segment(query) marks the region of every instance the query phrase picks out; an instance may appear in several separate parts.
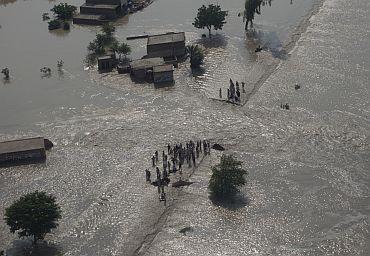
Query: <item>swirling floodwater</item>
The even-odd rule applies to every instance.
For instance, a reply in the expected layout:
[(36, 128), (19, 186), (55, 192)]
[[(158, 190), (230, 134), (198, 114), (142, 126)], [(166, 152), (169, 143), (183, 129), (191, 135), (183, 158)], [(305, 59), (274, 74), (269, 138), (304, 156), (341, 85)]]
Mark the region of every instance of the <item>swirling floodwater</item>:
[[(38, 0), (30, 1), (0, 1), (0, 66), (10, 68), (11, 80), (0, 82), (0, 135), (3, 140), (38, 135), (51, 139), (56, 145), (47, 155), (48, 159), (45, 164), (0, 169), (0, 216), (4, 215), (4, 209), (20, 196), (34, 190), (43, 190), (56, 196), (63, 212), (58, 228), (47, 236), (48, 245), (38, 255), (364, 255), (370, 255), (370, 180), (369, 176), (370, 90), (370, 2), (363, 1), (327, 0), (323, 1), (297, 0), (274, 0), (262, 9), (262, 15), (256, 17), (255, 26), (259, 42), (245, 36), (241, 18), (237, 15), (243, 8), (243, 0), (218, 1), (229, 13), (224, 30), (216, 32), (212, 40), (200, 38), (203, 31), (195, 30), (191, 24), (197, 9), (203, 1), (158, 0), (142, 11), (123, 18), (117, 22), (117, 37), (122, 40), (131, 35), (160, 33), (170, 31), (185, 31), (188, 43), (200, 43), (206, 47), (205, 71), (193, 77), (188, 63), (182, 63), (175, 73), (176, 83), (173, 87), (157, 88), (150, 84), (135, 84), (126, 76), (113, 73), (99, 75), (95, 68), (87, 69), (83, 63), (88, 42), (93, 39), (99, 28), (73, 25), (70, 32), (49, 32), (40, 16), (58, 2)], [(249, 174), (238, 203), (225, 206), (214, 205), (209, 199), (207, 188), (211, 166), (218, 163), (221, 152), (214, 151), (203, 159), (197, 168), (185, 171), (193, 185), (179, 189), (169, 188), (167, 206), (159, 202), (156, 189), (145, 183), (145, 169), (150, 167), (150, 158), (155, 150), (162, 150), (166, 144), (204, 138), (219, 143), (242, 161)], [(226, 90), (229, 78), (246, 82), (246, 92), (243, 96), (244, 106), (236, 106), (217, 101), (219, 88)], [(9, 255), (18, 255), (26, 243), (10, 233), (2, 217), (0, 221), (0, 250), (6, 250)], [(129, 41), (133, 49), (133, 59), (145, 54), (145, 40)], [(44, 65), (53, 68), (51, 77), (41, 77), (39, 71)], [(65, 64), (62, 72), (56, 72), (56, 62), (62, 58)], [(258, 54), (253, 51), (259, 43), (269, 50)], [(290, 110), (281, 109), (279, 105), (289, 103)], [(66, 1), (79, 6), (84, 1)], [(294, 84), (302, 87), (295, 91)]]

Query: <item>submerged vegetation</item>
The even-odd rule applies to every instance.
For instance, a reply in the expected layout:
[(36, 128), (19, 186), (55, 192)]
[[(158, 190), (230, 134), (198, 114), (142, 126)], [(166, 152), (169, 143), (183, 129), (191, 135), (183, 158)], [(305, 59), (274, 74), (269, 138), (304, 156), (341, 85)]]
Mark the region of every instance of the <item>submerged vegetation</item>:
[(125, 42), (119, 43), (115, 36), (115, 32), (116, 30), (114, 26), (110, 23), (106, 23), (101, 27), (101, 32), (97, 34), (95, 39), (91, 42), (89, 44), (87, 48), (89, 52), (87, 59), (88, 63), (92, 64), (97, 57), (103, 55), (107, 53), (107, 51), (111, 51), (115, 54), (119, 54), (119, 60), (122, 60), (122, 54), (125, 58), (131, 53), (131, 49), (129, 45)]
[(222, 30), (223, 25), (226, 23), (225, 19), (228, 14), (227, 11), (223, 11), (219, 5), (215, 5), (211, 4), (207, 7), (204, 5), (198, 9), (198, 13), (193, 23), (194, 27), (202, 29), (207, 28), (209, 32), (209, 37), (211, 37), (211, 33), (212, 25), (215, 30)]
[(72, 19), (75, 14), (77, 10), (77, 7), (66, 3), (61, 3), (59, 4), (54, 6), (51, 10), (53, 12), (57, 19), (64, 21)]
[(212, 168), (212, 175), (209, 184), (209, 189), (213, 198), (217, 200), (226, 199), (232, 198), (238, 193), (241, 186), (245, 185), (247, 172), (246, 170), (242, 168), (242, 163), (234, 158), (232, 155), (222, 155), (220, 163)]
[[(51, 30), (58, 29), (62, 27), (63, 27), (64, 30), (68, 30), (70, 29), (70, 25), (67, 20), (71, 20), (75, 14), (77, 10), (77, 7), (66, 3), (61, 3), (59, 4), (54, 6), (51, 10), (53, 13), (55, 18), (54, 19), (49, 21), (48, 24), (48, 29)], [(42, 14), (43, 21), (49, 20), (50, 18), (47, 13)]]
[(202, 48), (198, 45), (189, 45), (187, 46), (186, 47), (186, 53), (188, 58), (190, 58), (190, 62), (191, 68), (199, 68), (203, 63), (204, 57), (204, 53)]
[(48, 22), (48, 29), (51, 30), (58, 29), (62, 27), (62, 25), (61, 21), (55, 19)]

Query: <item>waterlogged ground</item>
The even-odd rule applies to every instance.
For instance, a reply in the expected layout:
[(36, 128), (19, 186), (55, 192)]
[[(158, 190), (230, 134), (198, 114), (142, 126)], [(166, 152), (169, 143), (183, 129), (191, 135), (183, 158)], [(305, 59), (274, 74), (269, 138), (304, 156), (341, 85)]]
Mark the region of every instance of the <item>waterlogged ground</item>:
[[(229, 12), (228, 24), (211, 45), (207, 39), (200, 42), (208, 46), (204, 75), (193, 77), (186, 62), (176, 72), (176, 85), (168, 88), (154, 88), (152, 84), (134, 85), (127, 77), (114, 74), (99, 75), (94, 69), (84, 70), (82, 63), (86, 45), (94, 36), (94, 28), (74, 26), (70, 33), (61, 37), (47, 32), (40, 15), (54, 4), (43, 1), (18, 1), (0, 6), (0, 63), (4, 60), (14, 73), (10, 83), (0, 87), (0, 129), (2, 139), (41, 134), (57, 144), (48, 154), (46, 165), (14, 167), (0, 170), (0, 213), (20, 195), (38, 189), (56, 195), (63, 211), (63, 217), (57, 230), (47, 239), (50, 243), (48, 253), (71, 255), (369, 255), (369, 166), (369, 51), (369, 4), (363, 2), (349, 3), (343, 0), (326, 0), (288, 58), (283, 53), (285, 43), (289, 45), (289, 32), (300, 31), (304, 24), (296, 29), (297, 25), (312, 5), (312, 1), (272, 1), (274, 8), (264, 8), (267, 14), (257, 20), (256, 25), (272, 47), (273, 51), (255, 55), (253, 49), (255, 43), (244, 38), (237, 14), (242, 1), (225, 1), (221, 3)], [(185, 172), (195, 184), (181, 190), (169, 189), (167, 207), (158, 201), (156, 189), (145, 183), (144, 169), (150, 167), (150, 156), (168, 143), (204, 138), (221, 144), (243, 161), (249, 173), (248, 181), (239, 200), (227, 208), (213, 205), (208, 198), (207, 187), (210, 166), (217, 163), (220, 153), (214, 151), (203, 160), (199, 168)], [(186, 30), (188, 42), (197, 42), (201, 34), (190, 26), (199, 3), (159, 0), (145, 10), (122, 20), (117, 33), (120, 38), (136, 34)], [(210, 99), (218, 97), (218, 89), (226, 85), (230, 77), (247, 82), (247, 91), (243, 97), (249, 100), (243, 108)], [(0, 247), (13, 253), (23, 245), (10, 233), (4, 221), (0, 220)], [(65, 61), (64, 74), (41, 79), (37, 69), (45, 65), (55, 66), (61, 55)], [(27, 11), (19, 20), (31, 19), (29, 23), (12, 24), (14, 14)], [(145, 51), (145, 40), (132, 44), (137, 55)], [(280, 103), (290, 103), (290, 111), (281, 110)], [(280, 61), (280, 66), (268, 77), (272, 66)], [(192, 227), (185, 235), (178, 231), (186, 227)], [(253, 83), (262, 77), (268, 79), (263, 83)], [(192, 15), (179, 16), (177, 10)], [(301, 84), (301, 89), (294, 90), (295, 83)]]

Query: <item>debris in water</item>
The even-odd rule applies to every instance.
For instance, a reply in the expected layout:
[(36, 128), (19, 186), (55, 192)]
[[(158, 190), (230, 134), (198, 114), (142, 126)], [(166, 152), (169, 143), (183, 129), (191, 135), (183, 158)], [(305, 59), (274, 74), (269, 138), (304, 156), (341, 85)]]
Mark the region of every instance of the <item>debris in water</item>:
[(213, 149), (221, 151), (224, 151), (226, 149), (224, 147), (219, 144), (218, 145), (217, 143), (213, 145), (212, 148)]
[(193, 230), (193, 228), (189, 226), (190, 227), (186, 227), (180, 230), (179, 232), (183, 234), (184, 235), (186, 235), (186, 232), (192, 232)]

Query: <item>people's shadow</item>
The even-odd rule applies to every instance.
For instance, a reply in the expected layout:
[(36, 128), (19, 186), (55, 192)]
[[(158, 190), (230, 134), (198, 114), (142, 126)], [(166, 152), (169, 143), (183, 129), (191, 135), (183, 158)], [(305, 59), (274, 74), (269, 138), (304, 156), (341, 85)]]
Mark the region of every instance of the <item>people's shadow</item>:
[(18, 239), (14, 241), (12, 247), (6, 250), (6, 254), (4, 255), (21, 256), (53, 256), (62, 255), (62, 250), (57, 245), (53, 244), (49, 244), (45, 241), (39, 241), (35, 246), (33, 243), (31, 239), (27, 238), (25, 239)]
[(214, 205), (218, 206), (231, 210), (237, 210), (241, 208), (243, 208), (249, 205), (250, 201), (249, 198), (240, 193), (237, 194), (237, 195), (233, 197), (221, 198), (217, 198), (212, 195), (209, 195), (209, 199), (211, 200)]

